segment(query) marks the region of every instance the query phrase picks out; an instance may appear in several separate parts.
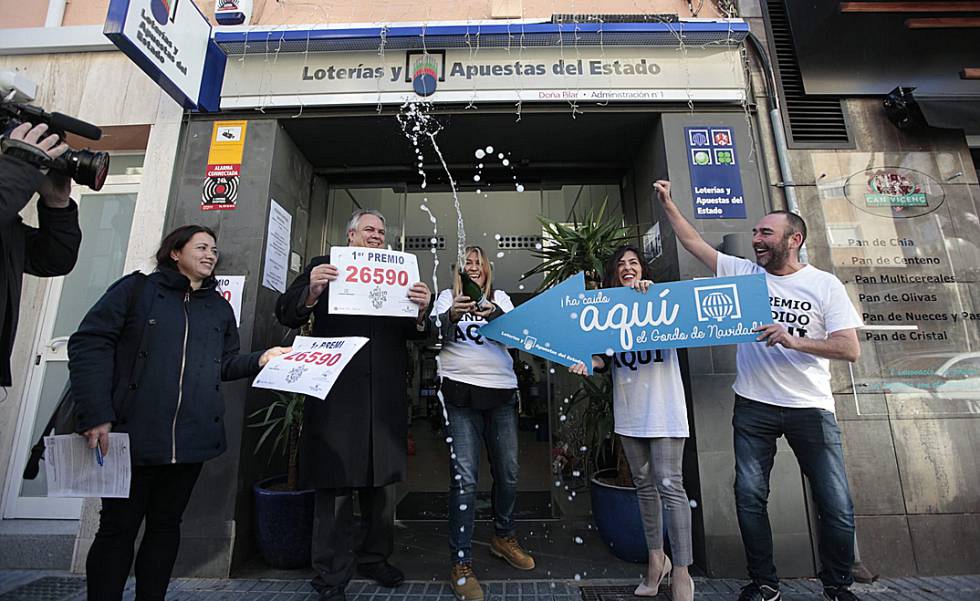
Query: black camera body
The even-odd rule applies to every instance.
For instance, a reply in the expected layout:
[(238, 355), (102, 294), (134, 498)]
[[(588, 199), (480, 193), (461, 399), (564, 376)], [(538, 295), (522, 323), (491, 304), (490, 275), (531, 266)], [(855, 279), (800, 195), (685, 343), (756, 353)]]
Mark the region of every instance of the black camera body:
[(79, 184), (95, 190), (101, 189), (108, 173), (109, 163), (109, 153), (98, 151), (69, 149), (58, 158), (52, 159), (42, 151), (28, 144), (9, 139), (8, 132), (25, 121), (36, 125), (42, 123), (48, 124), (49, 133), (58, 134), (62, 141), (68, 132), (93, 140), (100, 140), (102, 133), (99, 128), (91, 124), (57, 112), (49, 113), (36, 106), (4, 100), (0, 103), (0, 130), (4, 135), (0, 142), (4, 154), (17, 157), (41, 168), (46, 168), (66, 174)]

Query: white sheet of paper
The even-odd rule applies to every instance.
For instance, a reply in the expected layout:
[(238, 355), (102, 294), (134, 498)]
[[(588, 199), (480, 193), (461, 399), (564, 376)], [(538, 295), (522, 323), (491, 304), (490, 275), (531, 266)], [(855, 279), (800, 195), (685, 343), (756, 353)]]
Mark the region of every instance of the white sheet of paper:
[(328, 309), (330, 314), (343, 314), (406, 317), (417, 317), (419, 307), (407, 297), (408, 290), (414, 284), (420, 281), (417, 260), (415, 254), (381, 249), (358, 247), (332, 247), (330, 251), (330, 262), (338, 268), (339, 276), (328, 286)]
[(88, 448), (86, 438), (76, 434), (49, 436), (44, 438), (45, 449), (44, 460), (47, 481), (48, 497), (102, 497), (129, 498), (131, 473), (130, 443), (128, 433), (109, 433), (109, 452), (103, 459), (103, 465), (99, 465), (96, 450)]
[(218, 292), (225, 298), (232, 307), (236, 320), (236, 325), (240, 326), (241, 310), (245, 280), (245, 276), (227, 276), (217, 275), (216, 278), (218, 283), (217, 288)]
[(284, 293), (286, 289), (286, 278), (289, 259), (292, 215), (273, 199), (270, 199), (270, 214), (268, 226), (265, 260), (263, 271), (262, 286)]
[(352, 358), (370, 340), (365, 337), (327, 338), (297, 336), (292, 345), (292, 351), (269, 361), (252, 383), (253, 387), (300, 393), (324, 399), (334, 384), (337, 378)]

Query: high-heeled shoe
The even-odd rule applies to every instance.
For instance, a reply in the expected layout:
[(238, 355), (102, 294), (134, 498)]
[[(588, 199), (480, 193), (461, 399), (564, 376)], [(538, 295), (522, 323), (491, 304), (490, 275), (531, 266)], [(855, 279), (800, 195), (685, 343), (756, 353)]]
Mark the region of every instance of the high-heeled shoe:
[(676, 585), (677, 580), (674, 579), (671, 586), (671, 601), (693, 601), (694, 599), (695, 584), (693, 578), (688, 574), (690, 581), (691, 589), (690, 596), (681, 597), (678, 592)]
[(668, 577), (672, 569), (672, 566), (669, 557), (665, 557), (661, 573), (657, 581), (653, 586), (649, 586), (646, 580), (640, 583), (634, 592), (634, 596), (651, 597), (656, 597), (659, 592), (659, 587), (663, 580)]

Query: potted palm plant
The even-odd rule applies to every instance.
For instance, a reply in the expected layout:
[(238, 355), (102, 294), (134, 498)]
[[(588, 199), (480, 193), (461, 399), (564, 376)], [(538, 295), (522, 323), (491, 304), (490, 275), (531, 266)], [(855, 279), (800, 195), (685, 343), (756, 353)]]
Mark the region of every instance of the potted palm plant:
[(617, 247), (630, 241), (629, 228), (623, 227), (621, 223), (606, 217), (607, 200), (604, 200), (598, 209), (590, 207), (580, 223), (573, 213), (571, 225), (542, 216), (538, 217), (546, 236), (550, 239), (539, 249), (532, 253), (543, 261), (523, 274), (521, 280), (537, 274), (545, 274), (537, 290), (541, 292), (580, 272), (584, 273), (587, 289), (597, 289), (601, 283), (605, 262), (610, 258)]
[[(593, 514), (600, 537), (619, 559), (639, 563), (646, 562), (648, 555), (635, 487), (620, 441), (613, 433), (612, 384), (609, 374), (602, 374), (585, 379), (570, 401), (573, 406), (581, 406), (580, 415), (584, 425), (585, 444), (589, 450), (589, 462), (595, 469), (591, 479), (590, 491)], [(544, 232), (552, 239), (534, 254), (543, 261), (524, 274), (523, 279), (539, 273), (544, 276), (538, 292), (547, 289), (578, 273), (583, 271), (587, 289), (600, 287), (605, 265), (618, 247), (633, 240), (629, 228), (606, 216), (606, 200), (596, 209), (589, 209), (580, 224), (574, 217), (570, 225), (539, 216)]]
[(279, 452), (286, 455), (287, 473), (262, 480), (253, 485), (255, 508), (257, 539), (260, 552), (267, 564), (273, 567), (287, 569), (309, 567), (311, 560), (311, 550), (314, 510), (314, 490), (297, 490), (298, 448), (302, 427), (305, 396), (298, 393), (286, 393), (278, 392), (273, 402), (248, 416), (254, 420), (248, 427), (264, 428), (254, 451), (258, 453), (271, 441), (270, 458)]

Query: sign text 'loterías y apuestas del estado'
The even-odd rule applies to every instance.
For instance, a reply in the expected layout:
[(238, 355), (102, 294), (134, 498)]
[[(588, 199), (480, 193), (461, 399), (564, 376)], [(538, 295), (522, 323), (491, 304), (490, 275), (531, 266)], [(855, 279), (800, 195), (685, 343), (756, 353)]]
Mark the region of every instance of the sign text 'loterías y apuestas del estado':
[(755, 275), (671, 282), (651, 285), (646, 294), (627, 287), (585, 290), (583, 274), (579, 273), (482, 327), (483, 336), (567, 366), (582, 362), (591, 370), (591, 355), (659, 349), (710, 346), (754, 341), (758, 335), (752, 329), (772, 322), (767, 286), (764, 275)]

